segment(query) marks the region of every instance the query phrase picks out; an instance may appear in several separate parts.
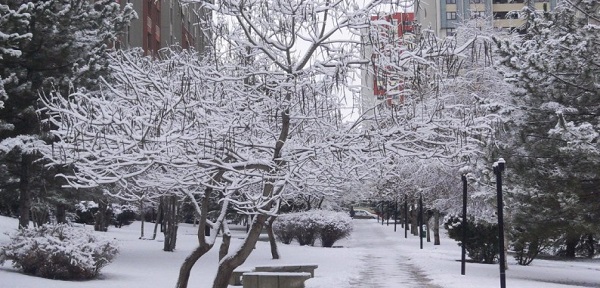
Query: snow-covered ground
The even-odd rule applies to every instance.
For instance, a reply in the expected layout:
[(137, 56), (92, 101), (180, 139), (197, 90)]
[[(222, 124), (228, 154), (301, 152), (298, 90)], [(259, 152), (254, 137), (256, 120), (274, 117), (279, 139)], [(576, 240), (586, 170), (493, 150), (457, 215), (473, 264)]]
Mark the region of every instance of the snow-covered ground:
[[(460, 275), (460, 247), (452, 240), (442, 237), (442, 245), (438, 246), (425, 242), (423, 250), (419, 249), (419, 238), (409, 235), (406, 240), (399, 225), (395, 233), (392, 225), (382, 225), (373, 220), (354, 220), (354, 231), (351, 237), (337, 243), (342, 248), (301, 247), (296, 245), (278, 245), (283, 259), (271, 260), (268, 243), (263, 241), (258, 242), (256, 249), (243, 266), (247, 267), (272, 264), (314, 263), (319, 265), (314, 277), (305, 283), (308, 288), (339, 288), (454, 287), (499, 287), (499, 266), (467, 263), (465, 276)], [(186, 224), (180, 225), (176, 252), (162, 252), (161, 236), (156, 240), (139, 240), (140, 222), (119, 229), (111, 227), (105, 235), (116, 239), (120, 242), (121, 253), (113, 263), (104, 268), (100, 278), (95, 280), (74, 282), (51, 280), (24, 275), (16, 271), (7, 263), (0, 267), (0, 287), (13, 288), (37, 288), (70, 287), (90, 288), (121, 287), (125, 288), (174, 287), (179, 267), (196, 242), (196, 228)], [(529, 266), (523, 267), (515, 265), (511, 257), (507, 274), (507, 287), (600, 287), (600, 260), (557, 261), (536, 260)], [(210, 287), (216, 271), (218, 246), (197, 262), (192, 272), (190, 287)], [(14, 231), (18, 220), (0, 216), (0, 244), (8, 242), (8, 236), (3, 233)], [(232, 240), (232, 248), (239, 244), (244, 230), (237, 230)], [(146, 225), (145, 235), (151, 235), (152, 225)]]

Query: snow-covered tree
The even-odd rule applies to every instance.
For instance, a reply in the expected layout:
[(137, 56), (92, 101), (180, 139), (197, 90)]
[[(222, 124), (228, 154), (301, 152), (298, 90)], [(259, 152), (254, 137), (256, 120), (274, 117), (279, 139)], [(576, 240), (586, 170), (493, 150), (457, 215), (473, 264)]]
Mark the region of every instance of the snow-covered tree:
[[(185, 196), (193, 200), (199, 220), (198, 246), (186, 259), (181, 268), (177, 287), (185, 287), (193, 264), (215, 244), (216, 233), (204, 237), (204, 227), (224, 230), (223, 252), (213, 287), (226, 287), (233, 269), (242, 264), (252, 251), (264, 225), (276, 215), (281, 202), (292, 198), (301, 190), (321, 191), (314, 197), (333, 196), (344, 189), (338, 185), (351, 178), (354, 184), (368, 177), (369, 165), (389, 162), (390, 157), (461, 158), (478, 153), (475, 148), (482, 131), (481, 122), (462, 116), (460, 108), (441, 110), (416, 98), (412, 102), (428, 104), (404, 109), (400, 116), (386, 118), (387, 124), (368, 129), (360, 123), (347, 125), (341, 122), (339, 92), (350, 85), (348, 77), (351, 68), (368, 63), (361, 53), (360, 35), (375, 7), (384, 2), (377, 0), (361, 6), (353, 1), (230, 1), (224, 0), (202, 6), (212, 11), (214, 23), (207, 23), (216, 48), (200, 57), (194, 54), (164, 52), (165, 60), (151, 61), (128, 52), (119, 52), (113, 57), (111, 82), (105, 81), (98, 93), (77, 92), (64, 97), (53, 95), (45, 99), (46, 113), (51, 114), (52, 134), (60, 140), (43, 151), (56, 164), (74, 164), (74, 175), (64, 175), (73, 187), (90, 187), (110, 183), (142, 189), (151, 188), (170, 195)], [(230, 208), (252, 217), (252, 225), (240, 248), (229, 252), (226, 213)], [(208, 212), (210, 201), (220, 204), (216, 217), (209, 219)], [(428, 62), (421, 54), (410, 59)]]
[[(22, 53), (20, 49), (19, 49), (22, 42), (30, 40), (32, 34), (13, 32), (14, 30), (23, 30), (18, 28), (21, 26), (25, 26), (29, 24), (29, 14), (27, 13), (32, 6), (29, 4), (24, 4), (18, 7), (14, 10), (8, 5), (0, 4), (0, 59), (4, 59), (6, 57), (19, 57)], [(10, 77), (0, 78), (0, 109), (4, 108), (4, 102), (8, 97), (4, 89), (4, 82), (10, 81)], [(4, 130), (9, 129), (4, 122), (0, 119), (0, 130)]]
[(36, 149), (32, 147), (42, 139), (51, 141), (53, 139), (44, 139), (46, 127), (40, 127), (36, 111), (38, 104), (38, 95), (55, 90), (66, 92), (97, 87), (98, 76), (106, 74), (106, 53), (117, 36), (135, 14), (129, 5), (123, 12), (118, 4), (110, 0), (95, 1), (79, 0), (46, 0), (42, 1), (4, 1), (1, 7), (0, 77), (3, 83), (3, 89), (0, 95), (4, 106), (0, 115), (0, 147), (2, 152), (2, 159), (10, 178), (17, 178), (19, 183), (17, 189), (10, 187), (2, 193), (20, 193), (20, 226), (24, 227), (28, 225), (33, 188), (42, 186), (37, 176), (42, 169), (36, 159)]
[[(430, 199), (437, 207), (449, 212), (460, 211), (461, 201), (447, 201), (460, 195), (460, 176), (468, 170), (470, 179), (477, 179), (479, 184), (473, 186), (478, 192), (470, 193), (475, 207), (471, 210), (474, 216), (495, 222), (490, 211), (494, 208), (495, 195), (490, 185), (492, 178), (491, 164), (499, 157), (497, 145), (501, 142), (504, 125), (516, 113), (509, 103), (511, 86), (503, 80), (503, 74), (496, 68), (497, 54), (490, 35), (499, 34), (490, 27), (482, 26), (478, 22), (468, 21), (458, 26), (456, 36), (439, 39), (428, 29), (411, 37), (400, 38), (394, 33), (387, 33), (390, 23), (380, 20), (371, 30), (370, 38), (374, 74), (388, 84), (383, 98), (373, 109), (369, 122), (376, 127), (395, 127), (406, 135), (414, 134), (425, 137), (413, 151), (429, 151), (430, 154), (412, 154), (420, 159), (441, 159), (443, 163), (437, 161), (424, 161), (422, 166), (431, 166), (431, 171), (416, 174), (424, 178), (415, 182), (415, 187), (428, 190), (439, 184), (431, 182), (428, 173), (439, 175), (452, 174), (455, 181), (447, 181), (440, 177), (440, 182), (456, 183), (455, 189), (446, 190), (455, 194), (438, 193)], [(401, 99), (390, 107), (386, 99)], [(384, 169), (391, 172), (398, 169)]]
[(525, 115), (515, 123), (513, 142), (507, 149), (507, 160), (516, 172), (513, 176), (523, 188), (516, 197), (524, 201), (521, 211), (530, 215), (521, 217), (528, 220), (537, 219), (536, 225), (544, 225), (558, 236), (562, 235), (566, 238), (567, 255), (574, 257), (574, 249), (581, 235), (587, 233), (597, 233), (598, 210), (600, 147), (598, 143), (600, 128), (599, 105), (600, 89), (600, 53), (599, 2), (594, 0), (587, 1), (563, 1), (554, 11), (543, 13), (529, 12), (527, 29), (523, 35), (506, 40), (497, 40), (504, 57), (503, 64), (508, 68), (507, 79), (514, 82), (519, 89), (515, 93), (515, 102), (522, 106)]

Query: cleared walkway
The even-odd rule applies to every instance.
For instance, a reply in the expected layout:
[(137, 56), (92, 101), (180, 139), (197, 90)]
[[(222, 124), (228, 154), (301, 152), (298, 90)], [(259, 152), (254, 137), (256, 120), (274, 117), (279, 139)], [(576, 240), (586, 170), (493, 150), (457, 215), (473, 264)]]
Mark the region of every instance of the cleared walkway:
[(374, 223), (374, 220), (362, 220), (354, 219), (354, 230), (351, 238), (346, 241), (345, 246), (360, 248), (365, 248), (365, 254), (358, 259), (364, 268), (361, 271), (359, 277), (351, 282), (351, 287), (372, 288), (399, 288), (403, 287), (416, 288), (436, 288), (441, 287), (431, 283), (430, 279), (427, 278), (421, 269), (411, 263), (409, 258), (400, 252), (397, 245), (403, 245), (396, 239), (392, 239), (393, 236), (400, 237), (404, 235), (399, 225), (397, 234), (389, 236), (382, 230), (391, 228)]

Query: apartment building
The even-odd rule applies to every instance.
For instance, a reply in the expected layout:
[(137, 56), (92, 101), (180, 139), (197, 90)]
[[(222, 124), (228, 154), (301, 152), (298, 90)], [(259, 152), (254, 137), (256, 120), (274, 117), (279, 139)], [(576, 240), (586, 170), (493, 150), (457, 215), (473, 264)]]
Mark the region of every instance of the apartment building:
[[(374, 112), (369, 108), (377, 106), (385, 106), (390, 107), (396, 105), (402, 105), (404, 102), (403, 85), (403, 80), (395, 73), (389, 71), (389, 67), (378, 67), (377, 64), (378, 53), (388, 54), (392, 56), (398, 53), (397, 49), (388, 52), (385, 47), (390, 43), (378, 43), (375, 37), (367, 36), (368, 31), (364, 29), (363, 34), (365, 38), (365, 42), (370, 44), (364, 46), (364, 54), (366, 58), (370, 59), (373, 66), (369, 69), (363, 69), (361, 73), (361, 111), (370, 114)], [(390, 26), (383, 25), (379, 27), (377, 33), (385, 35), (384, 39), (393, 41), (398, 47), (402, 47), (411, 43), (415, 34), (415, 14), (411, 12), (398, 12), (382, 15), (376, 15), (371, 17), (371, 21), (382, 20), (391, 24)], [(378, 52), (374, 52), (373, 46), (378, 46)], [(367, 42), (366, 38), (372, 39)]]
[(199, 4), (188, 4), (182, 5), (179, 0), (117, 0), (122, 6), (131, 3), (138, 15), (138, 19), (133, 20), (121, 40), (121, 47), (125, 49), (135, 47), (141, 47), (148, 55), (156, 55), (159, 49), (176, 45), (180, 46), (185, 49), (193, 47), (198, 51), (203, 51), (208, 42), (208, 38), (203, 29), (203, 24), (210, 20), (210, 13), (199, 8)]
[(419, 22), (423, 28), (434, 30), (438, 36), (453, 36), (458, 23), (465, 20), (472, 19), (481, 19), (482, 24), (492, 26), (499, 29), (510, 29), (520, 27), (525, 21), (518, 17), (518, 12), (523, 10), (524, 6), (529, 6), (536, 10), (542, 11), (553, 10), (556, 6), (556, 0), (421, 0), (419, 4), (415, 8), (415, 13)]
[[(454, 36), (457, 25), (466, 20), (477, 19), (479, 24), (500, 29), (510, 29), (517, 28), (524, 24), (524, 19), (518, 17), (520, 12), (527, 6), (539, 11), (547, 11), (556, 8), (556, 0), (420, 0), (412, 12), (398, 12), (390, 13), (384, 16), (372, 16), (372, 20), (385, 20), (391, 24), (391, 34), (397, 34), (398, 41), (395, 45), (403, 45), (407, 37), (414, 33), (418, 33), (417, 29), (430, 29), (439, 37)], [(403, 79), (394, 79), (393, 73), (386, 73), (386, 67), (377, 67), (372, 60), (369, 69), (364, 69), (361, 73), (361, 111), (368, 114), (372, 112), (374, 106), (391, 107), (398, 105), (402, 105), (404, 101)], [(364, 56), (375, 61), (372, 44), (364, 46)]]

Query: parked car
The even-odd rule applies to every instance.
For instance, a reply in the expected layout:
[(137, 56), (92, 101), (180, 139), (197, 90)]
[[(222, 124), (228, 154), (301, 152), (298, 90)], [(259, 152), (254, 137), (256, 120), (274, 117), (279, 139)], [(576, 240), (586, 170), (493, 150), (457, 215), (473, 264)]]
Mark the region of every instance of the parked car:
[(376, 215), (368, 211), (360, 209), (355, 209), (354, 212), (354, 219), (376, 219), (377, 217)]

